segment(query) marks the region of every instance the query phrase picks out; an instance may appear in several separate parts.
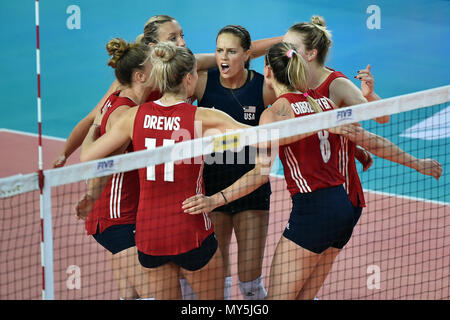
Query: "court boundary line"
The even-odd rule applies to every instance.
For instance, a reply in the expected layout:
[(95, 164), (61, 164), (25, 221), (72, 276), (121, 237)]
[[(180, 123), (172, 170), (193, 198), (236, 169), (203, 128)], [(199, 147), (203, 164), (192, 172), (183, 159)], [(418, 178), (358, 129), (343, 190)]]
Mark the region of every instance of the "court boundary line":
[[(25, 136), (29, 136), (38, 138), (40, 136), (37, 134), (24, 131), (10, 129), (4, 128), (0, 128), (0, 133), (4, 132), (9, 133), (11, 133)], [(66, 139), (52, 136), (42, 135), (42, 138), (64, 142), (68, 139)]]
[[(438, 205), (450, 205), (450, 202), (441, 201), (422, 198), (409, 196), (390, 193), (369, 189), (362, 188), (364, 192), (366, 192), (378, 195), (393, 197), (427, 203)], [(38, 134), (31, 133), (23, 131), (3, 128), (0, 128), (0, 133), (4, 132), (8, 133), (12, 133), (21, 135), (26, 136), (38, 137)], [(63, 138), (43, 135), (42, 137), (46, 139), (54, 140), (64, 142), (68, 139)], [(281, 175), (277, 173), (271, 173), (270, 176), (272, 177), (284, 179), (284, 175)], [(15, 175), (10, 177), (16, 177)], [(9, 177), (4, 177), (7, 178)]]
[[(441, 201), (422, 198), (403, 195), (385, 192), (369, 189), (367, 189), (363, 188), (364, 193), (365, 192), (383, 196), (395, 197), (397, 198), (415, 201), (433, 204), (438, 205), (446, 205), (446, 206), (450, 205), (450, 202)], [(276, 173), (271, 173), (270, 176), (282, 179), (284, 179), (284, 176)]]

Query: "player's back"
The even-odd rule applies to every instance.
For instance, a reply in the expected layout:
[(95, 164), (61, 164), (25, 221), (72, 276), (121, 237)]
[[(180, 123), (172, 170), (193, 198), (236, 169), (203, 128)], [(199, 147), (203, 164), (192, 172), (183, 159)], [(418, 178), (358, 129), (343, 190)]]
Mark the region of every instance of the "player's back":
[[(345, 181), (338, 169), (340, 144), (339, 135), (332, 134), (325, 130), (323, 130), (313, 135), (290, 144), (286, 145), (280, 147), (280, 159), (283, 165), (287, 187), (292, 196), (298, 193), (306, 193), (314, 191), (318, 189), (340, 185)], [(314, 113), (304, 94), (290, 93), (281, 96), (289, 101), (291, 107), (296, 117), (306, 116)], [(312, 90), (308, 93), (317, 100), (323, 111), (328, 111), (333, 109), (326, 99), (318, 97)]]
[[(212, 233), (212, 225), (207, 214), (197, 215), (190, 215), (183, 212), (182, 203), (185, 199), (203, 192), (203, 185), (202, 170), (203, 162), (202, 158), (191, 158), (180, 161), (170, 162), (145, 168), (139, 170), (141, 192), (136, 227), (136, 243), (139, 250), (150, 255), (173, 255), (183, 253), (198, 247), (205, 238)], [(135, 116), (133, 139), (133, 146), (136, 151), (171, 145), (195, 138), (195, 114), (197, 107), (183, 102), (170, 106), (165, 106), (157, 101), (146, 103), (140, 106)]]
[[(365, 207), (365, 199), (361, 183), (358, 174), (355, 161), (355, 156), (356, 144), (350, 140), (341, 136), (341, 146), (340, 169), (346, 180), (344, 186), (352, 203), (356, 207), (360, 206)], [(330, 86), (335, 79), (342, 78), (349, 79), (342, 73), (329, 68), (332, 72), (314, 91), (318, 94), (328, 98), (330, 97)]]

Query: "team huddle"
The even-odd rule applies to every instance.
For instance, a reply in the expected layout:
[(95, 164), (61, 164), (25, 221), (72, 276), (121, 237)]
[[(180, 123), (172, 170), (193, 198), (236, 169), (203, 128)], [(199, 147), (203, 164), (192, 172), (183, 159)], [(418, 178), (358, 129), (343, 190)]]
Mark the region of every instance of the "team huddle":
[[(90, 180), (85, 194), (76, 207), (77, 216), (85, 221), (87, 233), (111, 253), (112, 270), (122, 299), (230, 299), (231, 279), (230, 246), (233, 230), (237, 241), (238, 282), (243, 299), (315, 299), (339, 252), (348, 242), (366, 204), (356, 166), (355, 157), (366, 171), (372, 164), (371, 153), (439, 179), (443, 167), (434, 159), (419, 159), (405, 152), (388, 140), (367, 131), (356, 123), (245, 147), (237, 152), (231, 150), (203, 156), (200, 161), (167, 163)], [(75, 127), (54, 167), (62, 166), (70, 155), (81, 145), (81, 161), (88, 161), (114, 155), (172, 145), (183, 141), (286, 120), (380, 99), (373, 90), (374, 83), (369, 66), (354, 77), (362, 81), (360, 90), (344, 74), (324, 66), (332, 37), (322, 17), (313, 16), (311, 22), (296, 23), (281, 37), (253, 41), (245, 27), (228, 24), (217, 33), (215, 54), (193, 54), (186, 46), (181, 25), (171, 16), (157, 15), (148, 20), (142, 34), (131, 44), (119, 38), (108, 41), (106, 48), (111, 58), (107, 64), (115, 69), (116, 80), (96, 107)], [(263, 283), (262, 267), (269, 220), (271, 190), (269, 173), (277, 155), (282, 162), (286, 184), (292, 200), (292, 211), (272, 257), (268, 287)], [(265, 55), (263, 74), (250, 69), (250, 59)], [(375, 119), (380, 124), (390, 122), (388, 116)], [(239, 156), (245, 163), (234, 161)]]

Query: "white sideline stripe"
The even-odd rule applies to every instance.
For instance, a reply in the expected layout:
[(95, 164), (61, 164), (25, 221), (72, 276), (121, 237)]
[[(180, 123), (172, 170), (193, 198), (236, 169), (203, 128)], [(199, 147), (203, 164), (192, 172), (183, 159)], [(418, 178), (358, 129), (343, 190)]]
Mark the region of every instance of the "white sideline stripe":
[[(15, 130), (3, 128), (0, 128), (0, 133), (5, 132), (7, 133), (11, 133), (21, 135), (34, 137), (38, 137), (39, 135), (34, 133), (30, 133), (28, 132)], [(44, 135), (42, 135), (42, 139), (43, 138), (51, 140), (61, 141), (63, 142), (67, 140), (63, 138), (62, 138)]]

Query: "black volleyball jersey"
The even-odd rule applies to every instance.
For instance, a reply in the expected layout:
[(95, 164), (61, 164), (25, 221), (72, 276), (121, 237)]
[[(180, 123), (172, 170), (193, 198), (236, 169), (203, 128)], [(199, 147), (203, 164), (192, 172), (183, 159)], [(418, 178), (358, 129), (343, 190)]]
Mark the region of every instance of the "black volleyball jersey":
[[(198, 101), (198, 106), (212, 108), (220, 110), (228, 114), (237, 121), (248, 125), (255, 126), (259, 124), (260, 117), (265, 108), (263, 96), (264, 75), (252, 70), (248, 72), (248, 76), (247, 80), (243, 86), (237, 89), (224, 88), (220, 82), (220, 72), (218, 68), (209, 69), (206, 87), (202, 99)], [(227, 151), (223, 153), (214, 153), (205, 157), (204, 178), (206, 194), (210, 195), (230, 185), (246, 173), (254, 168), (256, 153), (255, 147), (245, 147), (240, 152)], [(267, 184), (259, 188), (270, 194), (270, 186)]]

